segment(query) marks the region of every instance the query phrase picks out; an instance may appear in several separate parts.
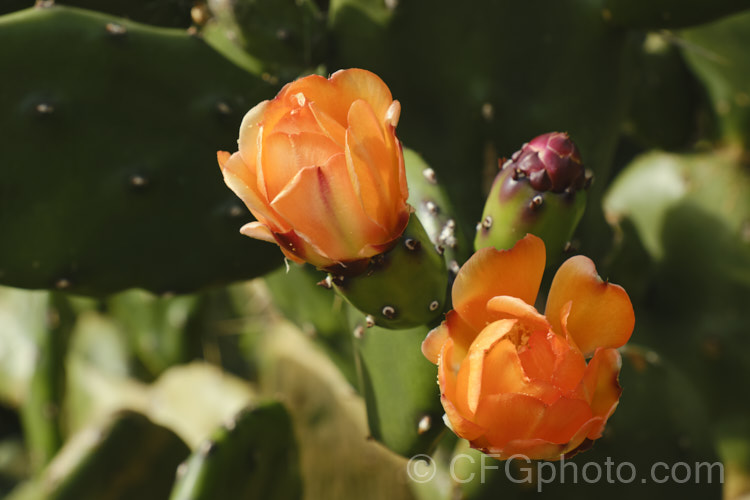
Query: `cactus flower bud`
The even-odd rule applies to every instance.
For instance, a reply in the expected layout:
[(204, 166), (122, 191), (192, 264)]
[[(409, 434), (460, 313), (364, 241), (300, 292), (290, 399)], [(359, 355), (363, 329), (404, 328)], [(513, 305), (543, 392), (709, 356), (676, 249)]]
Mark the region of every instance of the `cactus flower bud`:
[(477, 251), (460, 270), (452, 289), (453, 310), (449, 311), (444, 322), (429, 333), (422, 345), (423, 354), (438, 366), (438, 379), (444, 411), (453, 431), (477, 449), (504, 460), (518, 454), (534, 459), (554, 460), (580, 452), (601, 435), (606, 423), (618, 404), (621, 391), (618, 381), (621, 362), (617, 349), (628, 341), (634, 327), (634, 312), (628, 295), (621, 287), (601, 280), (592, 261), (583, 256), (571, 257), (559, 268), (551, 284), (544, 316), (534, 306), (545, 265), (545, 247), (541, 239), (528, 234), (510, 250), (503, 251), (487, 248)]
[(481, 222), (477, 227), (475, 248), (494, 247), (498, 249), (509, 249), (526, 233), (536, 234), (545, 241), (548, 251), (549, 263), (555, 261), (569, 240), (585, 209), (586, 196), (585, 192), (590, 180), (586, 175), (578, 149), (566, 134), (554, 132), (541, 135), (528, 142), (507, 161), (501, 163), (501, 169), (494, 182), (486, 203)]
[(246, 224), (241, 230), (244, 235), (278, 244), (288, 258), (299, 263), (305, 261), (321, 269), (342, 272), (365, 267), (370, 258), (391, 248), (405, 229), (409, 219), (408, 193), (401, 145), (394, 132), (401, 112), (399, 102), (392, 99), (389, 89), (376, 74), (360, 69), (336, 71), (329, 79), (312, 75), (287, 84), (274, 99), (259, 103), (246, 114), (241, 125), (237, 153), (218, 152), (218, 158), (226, 183), (244, 202), (258, 221)]
[(566, 133), (553, 132), (538, 136), (522, 147), (522, 149), (513, 155), (512, 163), (518, 176), (526, 176), (534, 189), (541, 192), (548, 191), (560, 193), (566, 190), (577, 191), (584, 187), (585, 179), (585, 172), (581, 160), (579, 150)]

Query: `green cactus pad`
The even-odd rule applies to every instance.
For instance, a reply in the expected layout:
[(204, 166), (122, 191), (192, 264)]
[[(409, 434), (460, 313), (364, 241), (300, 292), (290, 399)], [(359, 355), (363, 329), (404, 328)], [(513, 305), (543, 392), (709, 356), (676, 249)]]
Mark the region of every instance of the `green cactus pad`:
[(355, 328), (355, 344), (361, 375), (361, 390), (365, 400), (371, 436), (393, 451), (407, 457), (417, 454), (430, 452), (445, 428), (442, 418), (444, 411), (440, 403), (440, 392), (437, 383), (437, 368), (422, 355), (421, 344), (430, 329), (422, 326), (405, 330), (393, 331), (375, 326), (369, 328), (360, 322)]
[(284, 81), (295, 78), (304, 70), (317, 66), (322, 59), (321, 46), (325, 39), (325, 18), (313, 0), (208, 0), (208, 5), (215, 18), (209, 23), (208, 30), (212, 32), (211, 36), (221, 36), (216, 32), (222, 32), (229, 42), (255, 59), (263, 70), (269, 72), (270, 76)]
[[(706, 25), (684, 31), (680, 34), (690, 43), (689, 49), (683, 50), (686, 59), (700, 80), (705, 84), (719, 120), (723, 141), (750, 150), (750, 61), (747, 55), (747, 48), (750, 43), (750, 10), (743, 13)], [(747, 9), (748, 2), (743, 2)]]
[(512, 169), (504, 169), (496, 178), (487, 200), (481, 221), (477, 226), (475, 241), (475, 249), (494, 247), (500, 249), (509, 249), (528, 232), (544, 239), (547, 255), (547, 264), (551, 265), (559, 261), (566, 246), (583, 214), (586, 203), (586, 191), (567, 193), (540, 192), (535, 190), (524, 180), (516, 181), (512, 180)]
[(446, 304), (448, 276), (441, 250), (433, 245), (417, 217), (412, 215), (405, 231), (392, 249), (371, 259), (366, 271), (359, 275), (351, 277), (332, 276), (331, 283), (350, 303), (370, 317), (372, 322), (386, 328), (401, 329), (431, 323), (438, 318)]
[(88, 294), (102, 294), (136, 286), (159, 292), (185, 292), (212, 283), (254, 277), (283, 262), (272, 246), (240, 236), (237, 228), (250, 218), (246, 209), (223, 184), (214, 153), (219, 149), (232, 149), (243, 113), (258, 101), (272, 96), (276, 89), (258, 77), (243, 72), (200, 40), (180, 30), (151, 28), (117, 18), (72, 8), (55, 7), (26, 10), (0, 17), (0, 44), (24, 49), (3, 51), (0, 62), (6, 75), (24, 75), (0, 81), (0, 127), (5, 145), (0, 153), (0, 229), (4, 243), (0, 248), (0, 283), (27, 288), (57, 288)]
[(731, 152), (704, 154), (683, 155), (654, 152), (639, 156), (615, 179), (606, 196), (604, 206), (608, 219), (615, 225), (626, 219), (631, 220), (644, 247), (653, 260), (669, 268), (673, 277), (688, 283), (703, 282), (694, 292), (701, 295), (707, 293), (706, 286), (721, 285), (725, 280), (716, 280), (717, 276), (739, 284), (750, 285), (750, 247), (746, 235), (750, 211), (750, 199), (746, 196), (750, 189), (750, 179), (745, 166), (736, 159)]
[(136, 498), (143, 500), (162, 500), (168, 497), (178, 465), (189, 455), (189, 448), (177, 435), (167, 428), (155, 424), (142, 415), (131, 411), (122, 411), (112, 416), (111, 420), (103, 428), (89, 428), (80, 432), (66, 445), (45, 470), (39, 480), (32, 483), (14, 498), (26, 500), (43, 498), (47, 500), (70, 500), (93, 499), (129, 500)]
[(230, 422), (214, 432), (211, 438), (200, 446), (180, 468), (179, 476), (169, 500), (259, 499), (293, 499), (301, 497), (301, 484), (298, 472), (297, 450), (289, 415), (281, 403), (271, 403), (257, 408), (243, 410)]
[(444, 248), (444, 255), (446, 264), (450, 270), (455, 271), (469, 258), (472, 252), (472, 247), (465, 234), (456, 213), (444, 188), (438, 181), (436, 173), (424, 160), (419, 154), (409, 148), (403, 148), (403, 154), (409, 190), (409, 204), (413, 206), (416, 214), (433, 244)]

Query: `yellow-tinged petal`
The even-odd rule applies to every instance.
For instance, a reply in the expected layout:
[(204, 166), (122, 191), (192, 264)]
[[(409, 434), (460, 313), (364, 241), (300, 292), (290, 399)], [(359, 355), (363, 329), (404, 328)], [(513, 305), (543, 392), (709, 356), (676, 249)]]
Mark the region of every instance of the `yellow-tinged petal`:
[(573, 339), (584, 354), (592, 353), (598, 347), (621, 347), (630, 337), (634, 327), (634, 311), (628, 295), (622, 287), (604, 281), (598, 276), (594, 263), (585, 256), (576, 256), (567, 260), (558, 270), (553, 280), (547, 302), (545, 313), (555, 332), (562, 332), (563, 311), (567, 304), (571, 304), (570, 312), (567, 318), (567, 329)]
[(497, 250), (493, 248), (480, 249), (462, 266), (453, 285), (452, 294), (454, 308), (467, 323), (480, 332), (492, 319), (487, 310), (488, 301), (497, 296), (511, 296), (519, 298), (530, 305), (534, 304), (544, 269), (546, 256), (543, 241), (539, 238), (529, 234), (517, 242), (511, 250)]
[(315, 102), (311, 102), (308, 106), (312, 114), (323, 133), (343, 150), (345, 146), (345, 140), (346, 128), (336, 120), (334, 119)]
[(535, 330), (549, 331), (550, 326), (546, 318), (538, 312), (534, 306), (517, 297), (504, 295), (491, 298), (486, 305), (489, 317), (493, 321), (501, 319), (519, 319), (524, 325)]
[(466, 394), (469, 410), (474, 413), (481, 398), (493, 393), (518, 391), (524, 384), (524, 374), (516, 352), (516, 346), (509, 340), (504, 337), (511, 331), (516, 324), (516, 320), (500, 320), (486, 327), (477, 337), (470, 347), (467, 358), (462, 365), (458, 377), (460, 386), (462, 379), (461, 371), (466, 370), (467, 386)]
[(369, 103), (359, 99), (353, 103), (349, 111), (349, 126), (346, 132), (346, 145), (345, 149), (352, 182), (366, 212), (371, 219), (385, 228), (391, 228), (397, 223), (397, 215), (405, 210), (405, 201), (401, 199), (401, 187), (399, 183), (399, 158), (386, 148), (384, 132)]
[(258, 134), (263, 116), (268, 106), (269, 101), (262, 101), (247, 112), (243, 118), (240, 127), (239, 139), (238, 140), (239, 151), (244, 161), (254, 173), (258, 154)]
[(367, 99), (380, 122), (383, 123), (386, 119), (388, 115), (388, 111), (393, 101), (391, 93), (389, 89), (379, 77), (370, 71), (355, 68), (353, 69), (336, 71), (330, 78), (331, 83), (336, 86), (340, 93), (342, 101), (352, 103), (358, 99)]
[(240, 233), (249, 237), (272, 243), (277, 243), (277, 242), (273, 234), (267, 226), (259, 222), (251, 222), (246, 224), (240, 229)]
[(441, 325), (431, 330), (427, 335), (421, 345), (421, 351), (426, 358), (434, 364), (438, 364), (439, 357), (444, 343), (448, 337), (448, 328), (444, 321)]
[(238, 196), (257, 219), (264, 224), (268, 225), (272, 231), (288, 231), (288, 226), (268, 204), (262, 194), (258, 191), (254, 177), (245, 164), (239, 152), (235, 153), (228, 157), (226, 152), (218, 152), (218, 158), (226, 185)]

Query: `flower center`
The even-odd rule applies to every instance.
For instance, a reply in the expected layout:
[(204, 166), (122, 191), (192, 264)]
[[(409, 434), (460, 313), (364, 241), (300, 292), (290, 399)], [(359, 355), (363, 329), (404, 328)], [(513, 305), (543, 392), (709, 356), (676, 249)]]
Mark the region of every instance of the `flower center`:
[(516, 347), (518, 353), (520, 354), (527, 350), (528, 346), (528, 342), (531, 335), (532, 331), (529, 327), (520, 321), (516, 321), (515, 325), (512, 328), (506, 335), (506, 338), (510, 340)]

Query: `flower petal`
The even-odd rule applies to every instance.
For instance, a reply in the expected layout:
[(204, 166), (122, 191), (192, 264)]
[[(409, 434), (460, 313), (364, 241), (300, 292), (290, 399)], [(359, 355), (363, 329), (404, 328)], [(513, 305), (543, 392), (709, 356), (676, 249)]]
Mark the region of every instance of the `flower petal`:
[(270, 101), (262, 101), (247, 112), (243, 118), (240, 127), (239, 137), (238, 141), (239, 151), (245, 163), (250, 167), (251, 171), (255, 172), (258, 153), (258, 136), (262, 120), (269, 105)]
[(266, 201), (257, 188), (254, 175), (244, 162), (238, 151), (230, 156), (225, 152), (218, 152), (218, 157), (225, 183), (243, 202), (259, 222), (269, 226), (272, 231), (285, 231), (290, 228), (284, 221)]
[(438, 364), (439, 356), (442, 349), (443, 345), (448, 337), (448, 333), (449, 331), (445, 321), (441, 325), (431, 330), (427, 335), (421, 345), (421, 351), (426, 358), (434, 364)]
[(331, 83), (337, 87), (344, 102), (348, 101), (352, 103), (358, 99), (366, 99), (372, 108), (376, 116), (380, 122), (385, 122), (387, 117), (389, 108), (393, 101), (392, 95), (386, 84), (376, 75), (368, 70), (356, 69), (341, 70), (334, 73), (330, 79)]
[(523, 387), (525, 376), (516, 352), (516, 347), (506, 336), (516, 324), (516, 320), (500, 320), (489, 325), (480, 333), (472, 344), (458, 374), (458, 388), (462, 386), (464, 371), (466, 379), (466, 394), (469, 410), (474, 413), (481, 398), (491, 394), (495, 394), (503, 392), (516, 392)]
[(497, 250), (493, 248), (484, 248), (479, 250), (462, 266), (453, 285), (452, 298), (455, 310), (477, 331), (481, 331), (491, 320), (491, 315), (487, 311), (488, 301), (497, 296), (510, 296), (519, 298), (530, 305), (534, 304), (545, 266), (545, 250), (543, 241), (539, 238), (529, 234), (517, 242), (511, 250)]
[(450, 336), (453, 340), (462, 350), (462, 352), (467, 353), (471, 344), (472, 344), (480, 332), (476, 330), (469, 324), (461, 318), (461, 317), (455, 310), (451, 310), (446, 315), (445, 323), (448, 329)]
[(500, 450), (511, 440), (533, 438), (537, 436), (531, 434), (544, 416), (546, 408), (545, 404), (536, 398), (527, 395), (510, 393), (483, 397), (478, 407), (474, 421), (478, 425), (487, 429), (484, 436), (489, 445)]
[(475, 439), (482, 435), (486, 430), (482, 427), (477, 425), (463, 416), (449, 399), (445, 396), (441, 396), (441, 402), (450, 423), (451, 428), (455, 434), (462, 438), (469, 440)]
[(343, 153), (341, 149), (327, 137), (319, 134), (306, 132), (293, 135), (279, 132), (275, 132), (264, 138), (261, 163), (269, 199), (273, 201), (276, 196), (281, 193), (300, 170), (312, 166), (323, 166), (335, 155)]
[(558, 270), (553, 280), (547, 302), (545, 314), (556, 332), (562, 332), (563, 310), (567, 304), (571, 302), (570, 314), (567, 318), (567, 328), (573, 339), (584, 354), (592, 353), (597, 347), (620, 347), (631, 337), (635, 321), (633, 307), (627, 294), (622, 287), (604, 281), (598, 276), (594, 263), (585, 256), (576, 256), (567, 260)]
[(251, 222), (246, 224), (240, 229), (240, 233), (246, 236), (256, 239), (272, 243), (277, 243), (272, 232), (266, 225), (259, 222)]
[(372, 244), (387, 240), (390, 236), (366, 217), (352, 188), (343, 154), (336, 154), (322, 167), (303, 168), (271, 204), (288, 222), (294, 228), (296, 233), (313, 243), (331, 260), (339, 262), (351, 260), (354, 255), (365, 258), (373, 255), (361, 255), (361, 250)]
[(546, 332), (550, 330), (550, 326), (545, 317), (538, 312), (534, 306), (517, 297), (504, 295), (491, 298), (486, 304), (488, 315), (493, 321), (501, 319), (518, 319), (526, 326), (534, 330), (542, 330)]
[(501, 449), (487, 451), (493, 455), (499, 455), (497, 458), (501, 460), (506, 460), (512, 457), (519, 458), (527, 458), (531, 460), (548, 460), (550, 461), (559, 460), (565, 445), (553, 443), (540, 439), (519, 439), (510, 441)]
[(614, 411), (619, 401), (622, 391), (618, 380), (621, 367), (621, 358), (619, 352), (614, 349), (597, 349), (589, 362), (582, 381), (585, 395), (591, 407), (594, 416), (602, 417), (605, 422)]
[(592, 410), (584, 400), (562, 397), (546, 409), (544, 416), (539, 422), (538, 426), (534, 429), (533, 436), (546, 441), (554, 443), (563, 444), (568, 443), (572, 439), (582, 426), (592, 418)]
[(384, 131), (381, 124), (377, 119), (369, 103), (362, 100), (356, 100), (349, 110), (345, 149), (352, 182), (366, 212), (371, 219), (388, 230), (394, 227), (398, 222), (397, 216), (406, 210), (406, 204), (401, 195), (400, 172), (402, 158), (386, 147)]

